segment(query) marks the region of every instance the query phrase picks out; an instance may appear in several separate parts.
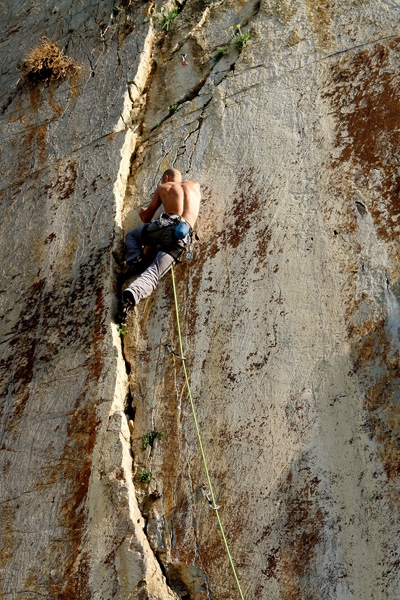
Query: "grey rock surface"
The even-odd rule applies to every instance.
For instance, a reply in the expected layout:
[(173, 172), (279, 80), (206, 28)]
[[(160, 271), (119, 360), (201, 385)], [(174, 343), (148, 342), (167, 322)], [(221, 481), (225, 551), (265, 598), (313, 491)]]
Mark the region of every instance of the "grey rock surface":
[[(172, 165), (201, 183), (203, 197), (194, 262), (175, 266), (184, 352), (197, 416), (220, 516), (245, 599), (396, 599), (399, 595), (399, 282), (399, 6), (391, 1), (346, 2), (253, 0), (185, 1), (167, 33), (160, 28), (159, 15), (173, 4), (122, 1), (37, 3), (23, 0), (12, 7), (0, 4), (1, 108), (1, 358), (0, 451), (2, 520), (0, 598), (19, 600), (31, 598), (230, 600), (239, 596), (215, 517), (200, 489), (205, 477), (180, 359), (167, 351), (167, 342), (179, 349), (171, 277), (167, 275), (152, 296), (130, 313), (125, 337), (118, 334), (124, 233), (139, 222), (136, 209), (149, 200), (164, 170)], [(16, 67), (45, 34), (85, 68), (63, 80), (29, 83)], [(241, 51), (230, 42), (238, 27), (251, 38)], [(164, 435), (142, 451), (142, 436), (155, 429)], [(153, 474), (150, 483), (140, 483), (138, 475), (144, 468)]]

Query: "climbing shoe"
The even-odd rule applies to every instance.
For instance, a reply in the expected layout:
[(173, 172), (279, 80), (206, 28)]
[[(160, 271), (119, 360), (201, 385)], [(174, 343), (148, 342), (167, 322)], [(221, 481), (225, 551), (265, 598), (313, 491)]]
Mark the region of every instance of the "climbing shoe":
[(124, 323), (129, 312), (135, 305), (135, 301), (132, 293), (129, 289), (125, 289), (127, 290), (124, 290), (122, 295), (123, 301), (123, 306), (122, 319)]
[(129, 261), (125, 261), (123, 264), (123, 275), (126, 277), (132, 276), (140, 273), (143, 271), (144, 259), (143, 255), (139, 255), (138, 257)]
[(125, 261), (125, 265), (129, 268), (137, 267), (138, 266), (143, 262), (143, 258), (144, 258), (142, 254), (141, 254), (136, 257), (130, 260)]

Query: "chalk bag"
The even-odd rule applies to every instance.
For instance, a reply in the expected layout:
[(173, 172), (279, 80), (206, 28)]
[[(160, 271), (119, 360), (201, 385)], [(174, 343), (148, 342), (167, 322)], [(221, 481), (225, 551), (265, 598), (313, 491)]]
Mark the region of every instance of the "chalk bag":
[(190, 231), (190, 226), (189, 224), (185, 222), (181, 222), (176, 228), (174, 232), (176, 238), (180, 240), (184, 239), (188, 234)]

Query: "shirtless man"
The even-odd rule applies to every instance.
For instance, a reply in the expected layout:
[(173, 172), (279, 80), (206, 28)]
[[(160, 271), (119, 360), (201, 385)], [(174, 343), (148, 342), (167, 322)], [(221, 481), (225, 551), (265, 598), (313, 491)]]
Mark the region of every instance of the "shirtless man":
[[(151, 202), (147, 208), (141, 207), (138, 214), (144, 224), (128, 232), (126, 238), (127, 251), (127, 266), (139, 265), (143, 259), (143, 247), (147, 245), (159, 248), (156, 257), (151, 265), (129, 286), (123, 292), (123, 301), (126, 310), (151, 294), (161, 278), (171, 267), (175, 261), (183, 252), (189, 239), (198, 216), (201, 197), (199, 182), (189, 181), (182, 182), (182, 174), (177, 170), (172, 168), (165, 171)], [(155, 213), (162, 204), (165, 212), (156, 221), (150, 222)]]

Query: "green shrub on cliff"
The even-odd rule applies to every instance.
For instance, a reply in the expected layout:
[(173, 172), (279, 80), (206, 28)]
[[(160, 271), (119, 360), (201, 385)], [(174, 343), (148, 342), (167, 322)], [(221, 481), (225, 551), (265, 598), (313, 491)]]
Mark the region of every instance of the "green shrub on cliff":
[(179, 10), (179, 8), (176, 4), (174, 7), (168, 10), (168, 9), (163, 8), (158, 18), (161, 28), (167, 32), (168, 32), (172, 23), (175, 19), (177, 17)]

